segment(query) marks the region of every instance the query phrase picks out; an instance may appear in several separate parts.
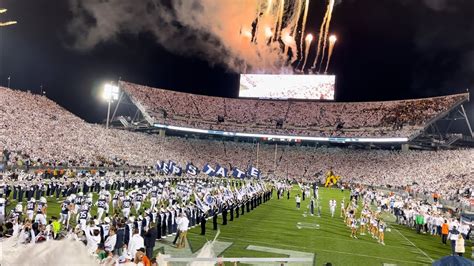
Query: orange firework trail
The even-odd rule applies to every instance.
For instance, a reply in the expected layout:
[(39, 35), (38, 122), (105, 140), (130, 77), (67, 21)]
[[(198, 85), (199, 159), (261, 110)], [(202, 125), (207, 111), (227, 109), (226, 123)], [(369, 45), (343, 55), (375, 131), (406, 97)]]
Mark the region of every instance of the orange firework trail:
[(330, 23), (332, 18), (332, 14), (334, 6), (335, 0), (329, 0), (329, 3), (327, 13), (327, 18), (325, 27), (323, 44), (322, 55), (319, 68), (321, 70), (322, 65), (324, 60), (325, 55), (325, 51), (327, 43), (328, 38), (328, 34), (330, 26)]
[(325, 74), (327, 73), (328, 69), (331, 59), (335, 44), (337, 40), (337, 37), (334, 35), (333, 35), (329, 37), (329, 45), (328, 58), (325, 70)]
[(296, 36), (297, 29), (298, 27), (299, 21), (301, 14), (302, 4), (302, 0), (297, 0), (297, 4), (295, 13), (296, 15), (296, 19), (294, 25), (292, 25), (293, 29), (292, 32), (292, 36)]
[(335, 0), (329, 0), (328, 6), (320, 28), (320, 32), (318, 40), (316, 56), (314, 60), (312, 68), (315, 69), (319, 59), (319, 57), (321, 53), (321, 47), (324, 39), (324, 43), (323, 54), (324, 54), (325, 45), (327, 34), (328, 33), (325, 33), (326, 26), (328, 22), (330, 16), (330, 12), (332, 12), (331, 7), (331, 1), (333, 6)]
[(283, 22), (283, 16), (285, 9), (284, 10), (285, 4), (285, 0), (281, 0), (280, 2), (279, 19), (278, 17), (279, 22), (279, 26), (277, 30), (277, 39), (280, 38), (281, 38), (281, 33)]
[(268, 0), (267, 3), (267, 8), (265, 14), (268, 15), (271, 11), (273, 3), (273, 2), (272, 0)]
[(309, 54), (309, 52), (313, 38), (312, 34), (308, 34), (306, 38), (305, 39), (305, 57), (303, 65), (301, 69), (301, 71), (304, 71), (308, 58)]
[(307, 18), (309, 7), (309, 0), (306, 0), (305, 5), (304, 13), (303, 17), (302, 26), (301, 36), (300, 45), (300, 50), (302, 54), (303, 52), (303, 43), (305, 31), (306, 26)]

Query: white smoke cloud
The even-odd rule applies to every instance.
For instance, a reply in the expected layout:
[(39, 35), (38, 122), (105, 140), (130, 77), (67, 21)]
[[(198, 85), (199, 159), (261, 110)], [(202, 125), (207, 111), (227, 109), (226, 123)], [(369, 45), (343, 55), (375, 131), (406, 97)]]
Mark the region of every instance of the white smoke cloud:
[[(269, 45), (262, 40), (256, 44), (252, 44), (249, 40), (244, 39), (240, 33), (243, 30), (251, 30), (262, 1), (255, 0), (142, 0), (69, 0), (73, 18), (68, 26), (68, 31), (74, 38), (73, 48), (82, 49), (90, 49), (100, 43), (112, 40), (122, 33), (129, 33), (152, 32), (157, 42), (170, 51), (176, 53), (203, 57), (211, 63), (223, 64), (233, 71), (240, 72), (246, 72), (248, 66), (254, 72), (281, 72), (285, 67), (288, 59), (282, 53), (280, 43), (276, 42)], [(270, 25), (274, 24), (274, 18), (270, 18)]]

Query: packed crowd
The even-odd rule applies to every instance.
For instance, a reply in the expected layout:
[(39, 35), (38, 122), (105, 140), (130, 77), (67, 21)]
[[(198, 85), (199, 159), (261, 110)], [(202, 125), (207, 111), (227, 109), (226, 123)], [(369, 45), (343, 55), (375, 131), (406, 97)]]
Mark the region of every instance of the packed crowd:
[[(462, 256), (466, 251), (465, 246), (472, 236), (471, 231), (472, 222), (462, 220), (461, 217), (445, 208), (436, 200), (432, 202), (419, 200), (405, 194), (397, 194), (367, 189), (354, 188), (351, 192), (351, 202), (346, 209), (348, 214), (346, 218), (356, 234), (364, 235), (367, 231), (383, 245), (383, 237), (386, 226), (384, 219), (386, 213), (394, 214), (396, 223), (410, 227), (414, 229), (420, 234), (428, 234), (434, 236), (439, 236), (441, 242), (446, 245), (450, 243), (452, 255), (458, 255)], [(356, 203), (358, 199), (362, 204), (362, 209), (358, 211)], [(372, 208), (375, 204), (376, 209)]]
[[(250, 165), (257, 166), (265, 176), (289, 178), (315, 179), (322, 176), (319, 174), (331, 167), (347, 182), (409, 190), (415, 193), (429, 196), (437, 191), (442, 198), (468, 204), (473, 191), (472, 182), (474, 175), (474, 152), (470, 150), (434, 151), (411, 151), (405, 152), (381, 150), (361, 150), (289, 145), (258, 145), (252, 143), (172, 137), (161, 138), (157, 136), (114, 129), (104, 130), (102, 126), (89, 124), (78, 118), (45, 97), (2, 88), (0, 92), (0, 149), (5, 151), (2, 159), (10, 166), (53, 167), (62, 165), (75, 166), (106, 166), (123, 167), (128, 166), (153, 167), (159, 159), (165, 161), (172, 160), (184, 167), (189, 161), (200, 168), (207, 163), (221, 165), (229, 169), (236, 167), (244, 170)], [(218, 101), (224, 98), (212, 98)]]
[(424, 99), (382, 102), (344, 103), (284, 100), (229, 99), (168, 91), (129, 83), (121, 82), (120, 86), (135, 102), (139, 102), (143, 109), (158, 123), (179, 126), (194, 127), (203, 129), (288, 135), (332, 137), (409, 137), (419, 132), (428, 122), (457, 104), (468, 99), (468, 94), (462, 94)]
[[(70, 169), (66, 172), (53, 174), (46, 172), (33, 174), (27, 172), (3, 174), (0, 186), (0, 241), (3, 245), (6, 265), (16, 265), (22, 258), (13, 254), (17, 244), (34, 244), (63, 239), (76, 240), (85, 244), (86, 252), (102, 265), (114, 265), (129, 262), (149, 266), (156, 260), (154, 249), (157, 240), (168, 238), (168, 242), (178, 248), (183, 248), (187, 245), (186, 238), (188, 229), (197, 226), (201, 226), (201, 234), (206, 235), (206, 220), (212, 219), (213, 230), (217, 230), (217, 215), (221, 216), (223, 226), (256, 208), (270, 199), (273, 184), (260, 181), (231, 181), (205, 178), (181, 180), (162, 176), (154, 171), (140, 172), (101, 172), (87, 171), (78, 172)], [(60, 208), (57, 212), (48, 207), (48, 203), (60, 203)]]

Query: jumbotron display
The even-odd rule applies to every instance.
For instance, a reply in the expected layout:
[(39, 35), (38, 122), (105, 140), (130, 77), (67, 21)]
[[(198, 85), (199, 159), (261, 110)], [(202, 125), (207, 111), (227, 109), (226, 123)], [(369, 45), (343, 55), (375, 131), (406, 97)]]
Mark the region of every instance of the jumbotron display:
[(257, 74), (241, 74), (240, 79), (239, 97), (252, 98), (285, 99), (306, 99), (329, 100), (334, 100), (335, 90), (335, 75), (279, 75)]

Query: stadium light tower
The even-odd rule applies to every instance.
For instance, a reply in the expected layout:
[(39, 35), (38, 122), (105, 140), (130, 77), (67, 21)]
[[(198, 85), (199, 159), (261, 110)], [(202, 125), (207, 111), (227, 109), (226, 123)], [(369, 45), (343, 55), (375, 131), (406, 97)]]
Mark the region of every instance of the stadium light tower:
[(108, 107), (106, 125), (107, 130), (109, 127), (110, 108), (112, 102), (118, 100), (119, 96), (119, 87), (115, 85), (108, 83), (106, 84), (105, 84), (102, 96), (104, 100), (106, 100), (108, 103)]

